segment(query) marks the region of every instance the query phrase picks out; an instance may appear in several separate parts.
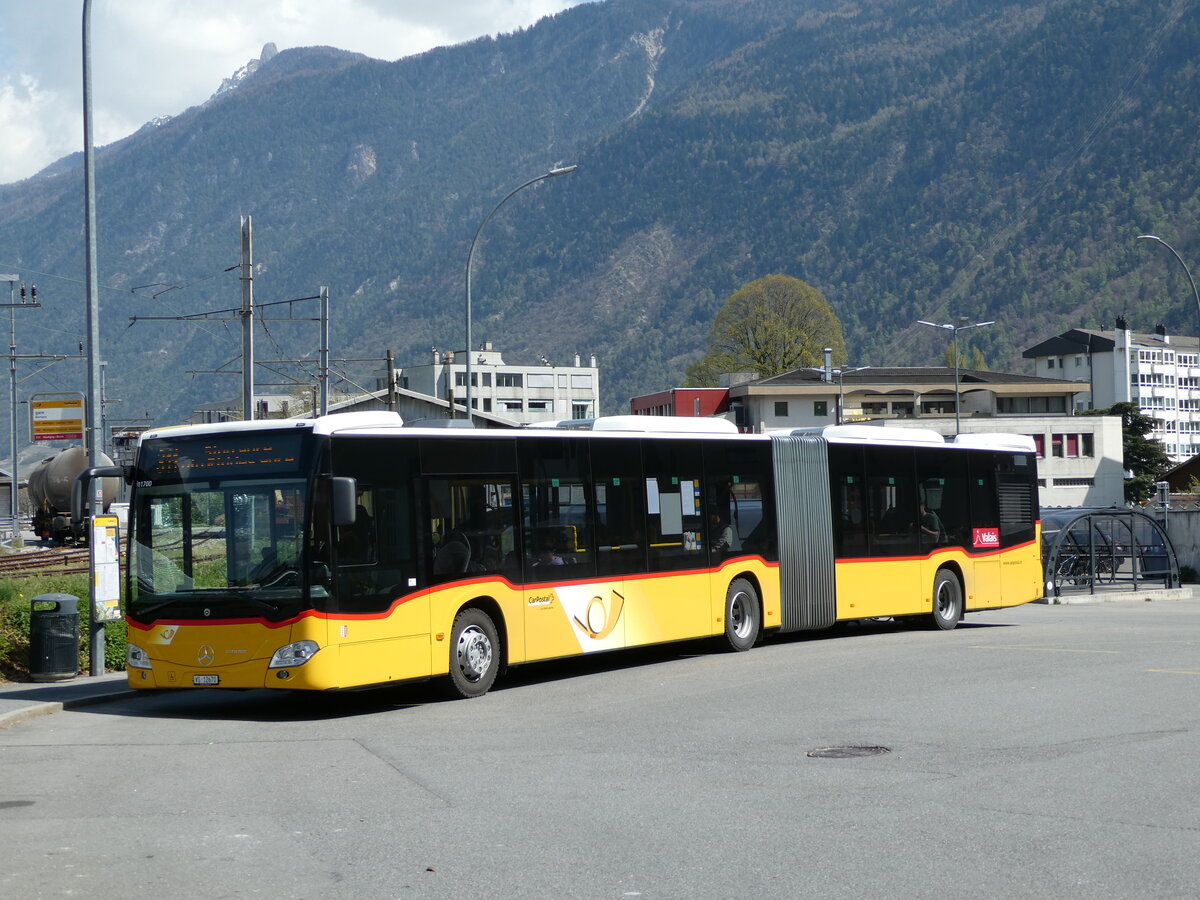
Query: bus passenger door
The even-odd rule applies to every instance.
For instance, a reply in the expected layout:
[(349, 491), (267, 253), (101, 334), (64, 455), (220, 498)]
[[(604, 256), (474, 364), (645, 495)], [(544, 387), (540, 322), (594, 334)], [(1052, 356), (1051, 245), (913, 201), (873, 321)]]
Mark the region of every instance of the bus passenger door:
[[(538, 504), (534, 493), (533, 510), (524, 531), (527, 642), (530, 658), (544, 658), (622, 648), (626, 645), (627, 590), (622, 574), (629, 561), (638, 555), (631, 537), (621, 540), (610, 527), (609, 518), (617, 509), (611, 491), (603, 485), (563, 484), (557, 486), (558, 512), (553, 514), (553, 505)], [(554, 496), (555, 486), (525, 485), (530, 490)], [(575, 500), (587, 498), (585, 509), (596, 509), (595, 515), (575, 515), (582, 510)], [(567, 507), (561, 503), (569, 490), (572, 502)], [(554, 550), (547, 549), (555, 540)]]
[(411, 493), (407, 484), (373, 485), (358, 482), (355, 523), (334, 527), (333, 566), (334, 605), (330, 641), (338, 645), (342, 664), (349, 677), (347, 684), (369, 684), (423, 677), (430, 673), (429, 612), (424, 589), (419, 586), (417, 548), (413, 526)]
[(610, 584), (597, 582), (597, 549), (594, 524), (594, 494), (588, 478), (588, 441), (548, 436), (522, 441), (519, 450), (521, 519), (519, 539), (513, 548), (520, 561), (527, 659), (543, 659), (575, 655), (592, 650), (623, 646), (620, 620), (622, 597)]
[(971, 524), (970, 541), (966, 545), (974, 557), (972, 583), (967, 585), (963, 608), (967, 610), (992, 607), (1001, 595), (1001, 545), (995, 475), (989, 454), (983, 458), (972, 458), (968, 488)]

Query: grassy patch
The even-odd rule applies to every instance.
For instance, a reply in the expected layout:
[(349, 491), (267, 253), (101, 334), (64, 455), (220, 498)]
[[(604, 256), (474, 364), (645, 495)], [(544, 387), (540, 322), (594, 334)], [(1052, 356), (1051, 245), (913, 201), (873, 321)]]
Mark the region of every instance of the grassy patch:
[[(43, 575), (0, 580), (0, 678), (11, 681), (29, 681), (29, 640), (32, 599), (43, 594), (60, 593), (69, 594), (79, 598), (80, 672), (88, 671), (90, 664), (90, 640), (87, 610), (89, 591), (88, 574)], [(123, 670), (125, 666), (125, 624), (122, 620), (105, 624), (105, 671)]]

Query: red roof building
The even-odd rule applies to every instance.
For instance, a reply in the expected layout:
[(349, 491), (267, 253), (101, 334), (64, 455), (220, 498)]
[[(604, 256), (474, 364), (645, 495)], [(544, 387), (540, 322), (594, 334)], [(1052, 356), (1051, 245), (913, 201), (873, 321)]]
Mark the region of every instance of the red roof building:
[(635, 415), (660, 415), (686, 417), (705, 417), (724, 414), (729, 410), (729, 388), (677, 388), (632, 398), (630, 402), (631, 413)]

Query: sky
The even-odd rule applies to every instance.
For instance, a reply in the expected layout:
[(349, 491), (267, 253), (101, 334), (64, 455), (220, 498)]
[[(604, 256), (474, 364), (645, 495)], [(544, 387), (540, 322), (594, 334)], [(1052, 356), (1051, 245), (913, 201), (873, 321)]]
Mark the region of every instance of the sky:
[[(511, 32), (585, 0), (92, 0), (90, 24), (93, 144), (100, 147), (128, 135), (155, 117), (174, 115), (207, 100), (227, 77), (260, 54), (264, 43), (273, 42), (279, 51), (298, 46), (328, 45), (388, 61), (482, 36)], [(82, 98), (82, 0), (0, 0), (0, 185), (30, 177), (59, 158), (83, 149)]]

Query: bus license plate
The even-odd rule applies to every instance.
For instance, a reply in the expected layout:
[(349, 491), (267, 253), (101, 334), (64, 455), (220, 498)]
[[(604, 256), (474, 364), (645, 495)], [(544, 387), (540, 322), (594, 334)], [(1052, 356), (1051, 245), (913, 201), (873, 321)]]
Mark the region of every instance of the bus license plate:
[(219, 676), (214, 674), (207, 674), (203, 675), (193, 675), (193, 684), (197, 686), (213, 686), (219, 684)]

